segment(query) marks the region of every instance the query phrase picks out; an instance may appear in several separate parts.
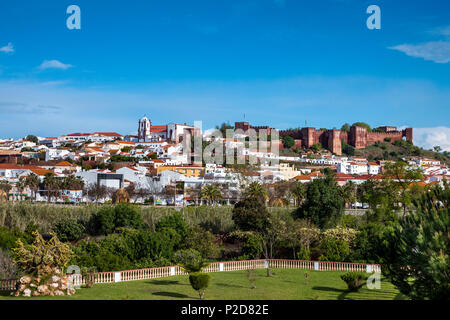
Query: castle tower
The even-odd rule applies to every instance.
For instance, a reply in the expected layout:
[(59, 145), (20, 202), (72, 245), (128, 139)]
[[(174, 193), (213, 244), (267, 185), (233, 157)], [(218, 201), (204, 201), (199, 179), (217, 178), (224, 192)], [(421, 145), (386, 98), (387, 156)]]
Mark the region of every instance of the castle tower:
[(138, 129), (138, 141), (141, 142), (146, 142), (151, 140), (151, 123), (149, 119), (145, 116), (143, 118), (139, 120)]
[(329, 135), (328, 136), (328, 150), (329, 150), (333, 153), (339, 156), (342, 155), (342, 150), (341, 139), (340, 134), (341, 136), (341, 130), (332, 129), (334, 130), (328, 130)]
[(357, 149), (361, 149), (367, 147), (367, 128), (363, 127), (355, 126), (350, 127), (349, 144), (356, 148)]
[(403, 136), (405, 136), (406, 140), (412, 143), (413, 143), (413, 128), (406, 128), (404, 131)]

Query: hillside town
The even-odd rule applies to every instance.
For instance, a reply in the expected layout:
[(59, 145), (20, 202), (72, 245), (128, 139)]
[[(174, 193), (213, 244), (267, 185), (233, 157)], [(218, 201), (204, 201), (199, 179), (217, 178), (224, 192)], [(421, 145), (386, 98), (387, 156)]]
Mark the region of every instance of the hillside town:
[[(114, 132), (70, 133), (55, 137), (28, 136), (20, 139), (0, 139), (0, 184), (5, 200), (11, 201), (29, 199), (38, 202), (78, 203), (105, 202), (112, 201), (118, 189), (126, 190), (132, 202), (159, 205), (171, 205), (182, 206), (206, 204), (212, 201), (225, 204), (234, 204), (242, 197), (241, 193), (249, 184), (256, 182), (269, 188), (285, 182), (306, 183), (334, 174), (338, 185), (343, 186), (349, 183), (359, 185), (369, 180), (383, 180), (384, 165), (390, 160), (377, 158), (373, 159), (343, 153), (344, 145), (357, 149), (382, 143), (413, 143), (413, 129), (409, 128), (399, 131), (394, 127), (387, 126), (369, 130), (363, 126), (354, 125), (345, 130), (304, 128), (279, 131), (267, 126), (252, 126), (247, 122), (236, 122), (234, 128), (235, 132), (232, 137), (221, 135), (218, 126), (216, 133), (185, 124), (153, 125), (145, 115), (138, 123), (137, 135), (124, 135)], [(245, 164), (212, 163), (196, 160), (192, 153), (185, 150), (197, 138), (201, 138), (203, 148), (210, 143), (218, 142), (236, 152), (235, 156), (246, 160)], [(409, 155), (401, 158), (412, 168), (422, 169), (424, 179), (414, 182), (422, 185), (442, 183), (450, 178), (449, 166), (439, 160), (418, 156)], [(280, 139), (264, 144), (260, 141), (256, 148), (248, 139), (251, 131)], [(202, 195), (202, 188), (212, 185), (218, 186), (221, 193), (220, 200)], [(247, 164), (250, 158), (257, 161), (255, 165)], [(288, 201), (293, 202), (295, 198), (287, 196)]]

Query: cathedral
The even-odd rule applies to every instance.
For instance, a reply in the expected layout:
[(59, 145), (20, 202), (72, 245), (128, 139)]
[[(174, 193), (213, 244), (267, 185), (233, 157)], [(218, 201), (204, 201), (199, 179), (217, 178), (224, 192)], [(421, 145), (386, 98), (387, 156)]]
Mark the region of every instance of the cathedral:
[(185, 137), (191, 138), (191, 136), (200, 134), (200, 130), (191, 126), (184, 124), (179, 124), (171, 123), (167, 125), (152, 125), (150, 120), (145, 116), (139, 120), (138, 125), (138, 134), (137, 138), (138, 142), (146, 142), (165, 141), (175, 143), (181, 143)]
[(138, 142), (147, 142), (167, 140), (167, 125), (163, 125), (153, 126), (151, 125), (151, 121), (145, 116), (139, 120), (138, 125)]

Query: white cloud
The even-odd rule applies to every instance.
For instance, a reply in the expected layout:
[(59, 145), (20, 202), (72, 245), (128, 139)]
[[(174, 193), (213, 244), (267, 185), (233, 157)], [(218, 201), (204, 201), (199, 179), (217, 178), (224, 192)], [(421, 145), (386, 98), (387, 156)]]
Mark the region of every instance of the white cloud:
[(53, 69), (66, 70), (72, 67), (74, 67), (73, 66), (69, 64), (65, 64), (57, 60), (45, 60), (39, 67), (40, 70)]
[(414, 144), (424, 148), (425, 149), (431, 149), (435, 146), (439, 146), (445, 151), (450, 151), (450, 127), (443, 127), (423, 128), (414, 128), (413, 135), (414, 133)]
[(15, 51), (14, 47), (12, 43), (7, 43), (9, 44), (0, 48), (0, 52), (9, 53), (13, 53)]
[(402, 52), (409, 56), (420, 58), (438, 63), (446, 63), (450, 62), (450, 41), (438, 41), (432, 42), (423, 43), (415, 45), (411, 44), (403, 44), (391, 47), (389, 49), (397, 50)]

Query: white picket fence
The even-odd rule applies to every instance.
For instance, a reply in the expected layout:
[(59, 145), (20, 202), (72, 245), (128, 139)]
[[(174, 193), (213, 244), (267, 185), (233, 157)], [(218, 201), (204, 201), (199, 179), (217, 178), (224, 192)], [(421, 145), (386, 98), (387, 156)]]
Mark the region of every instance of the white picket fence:
[[(299, 260), (271, 259), (266, 260), (263, 259), (259, 260), (230, 261), (226, 262), (214, 262), (202, 271), (207, 272), (216, 272), (255, 269), (275, 268), (288, 269), (301, 269), (323, 271), (341, 271), (366, 272), (370, 273), (375, 272), (381, 272), (381, 265), (373, 264), (342, 262), (313, 261)], [(110, 283), (160, 278), (187, 274), (178, 266), (170, 266), (168, 267), (162, 267), (112, 272), (102, 272), (93, 274), (94, 278), (94, 283)], [(0, 290), (14, 290), (18, 279), (4, 279), (0, 281)], [(80, 274), (71, 274), (68, 281), (75, 286), (86, 285), (86, 279)]]

